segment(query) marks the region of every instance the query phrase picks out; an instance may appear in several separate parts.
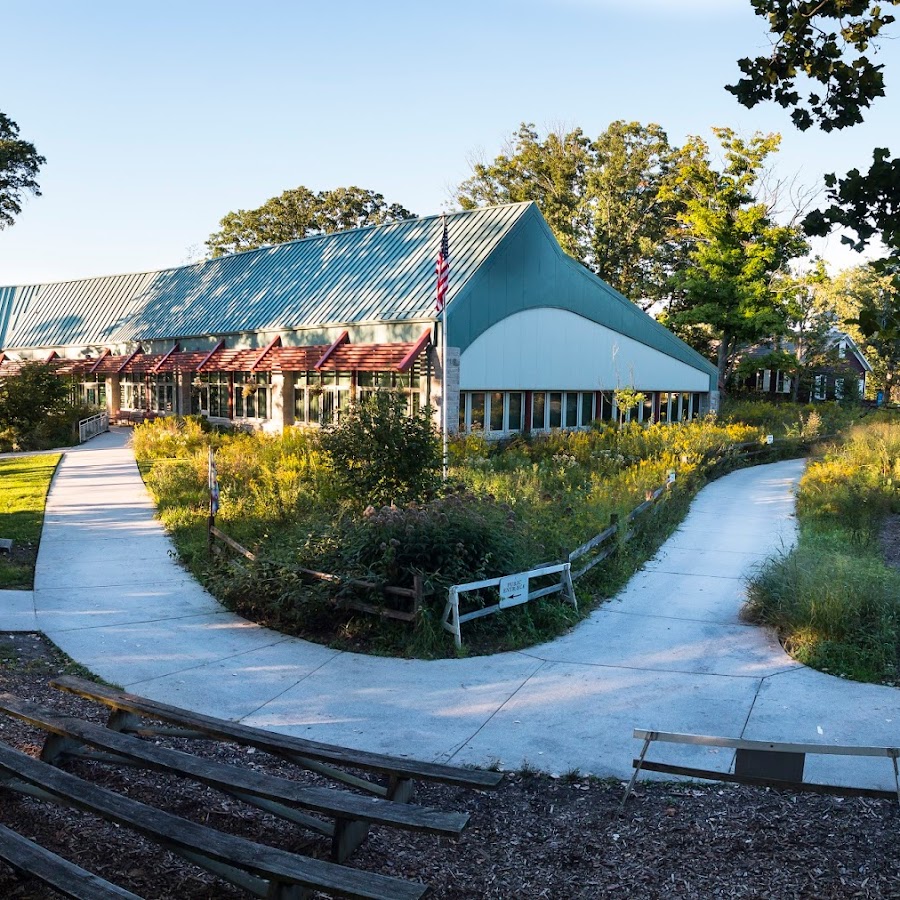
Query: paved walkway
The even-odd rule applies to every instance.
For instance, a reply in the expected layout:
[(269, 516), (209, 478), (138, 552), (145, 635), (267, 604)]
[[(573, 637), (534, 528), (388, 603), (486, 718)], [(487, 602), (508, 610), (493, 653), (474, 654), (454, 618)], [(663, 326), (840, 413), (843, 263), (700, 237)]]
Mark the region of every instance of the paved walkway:
[[(66, 454), (49, 495), (34, 592), (7, 592), (0, 600), (0, 629), (41, 630), (70, 656), (104, 678), (156, 699), (322, 741), (437, 760), (518, 768), (524, 760), (551, 773), (572, 770), (626, 779), (638, 746), (631, 736), (633, 727), (803, 742), (897, 745), (900, 719), (900, 690), (854, 684), (812, 671), (791, 661), (768, 632), (739, 622), (744, 573), (773, 549), (794, 540), (792, 492), (804, 462), (790, 461), (735, 472), (702, 490), (681, 528), (620, 594), (568, 635), (526, 651), (461, 660), (415, 661), (370, 657), (334, 650), (278, 634), (226, 612), (177, 564), (126, 443), (128, 432), (114, 431)], [(808, 778), (894, 788), (888, 761), (809, 757)], [(728, 769), (733, 756), (725, 750), (680, 750), (676, 746), (666, 756), (711, 768)]]

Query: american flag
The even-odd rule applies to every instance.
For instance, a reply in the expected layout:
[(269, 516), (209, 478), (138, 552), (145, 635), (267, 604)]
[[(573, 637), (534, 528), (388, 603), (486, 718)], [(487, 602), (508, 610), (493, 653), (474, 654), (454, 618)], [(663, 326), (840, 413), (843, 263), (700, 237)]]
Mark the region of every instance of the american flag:
[(448, 235), (446, 219), (442, 217), (442, 236), (440, 249), (436, 261), (437, 288), (436, 301), (436, 309), (438, 313), (442, 312), (444, 306), (449, 280), (449, 250)]

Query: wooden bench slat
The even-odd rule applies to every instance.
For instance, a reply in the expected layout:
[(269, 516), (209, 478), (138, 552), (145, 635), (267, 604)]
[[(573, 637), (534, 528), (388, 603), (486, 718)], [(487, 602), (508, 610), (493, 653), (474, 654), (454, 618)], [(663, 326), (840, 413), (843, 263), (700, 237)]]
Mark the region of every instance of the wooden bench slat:
[(0, 744), (0, 771), (9, 779), (20, 779), (70, 804), (132, 829), (169, 848), (207, 857), (212, 860), (279, 884), (298, 884), (334, 895), (372, 900), (413, 900), (426, 894), (427, 886), (377, 874), (351, 869), (325, 861), (304, 857), (214, 830), (115, 793), (28, 756), (9, 746)]
[[(897, 800), (897, 792), (868, 788), (863, 788), (807, 782), (788, 781), (784, 780), (716, 771), (645, 760), (640, 763), (641, 770), (686, 776), (691, 778), (747, 785), (768, 787), (795, 792), (842, 796)], [(639, 761), (634, 759), (632, 765), (637, 768)]]
[(197, 713), (144, 698), (73, 676), (63, 676), (51, 682), (54, 687), (121, 709), (206, 732), (212, 737), (251, 746), (280, 755), (290, 754), (340, 765), (406, 778), (425, 780), (478, 789), (495, 788), (502, 781), (503, 773), (456, 767), (349, 749), (290, 736)]
[(711, 746), (735, 749), (760, 750), (829, 755), (881, 757), (894, 758), (900, 756), (900, 748), (853, 745), (809, 744), (766, 741), (705, 735), (656, 731), (636, 728), (633, 732), (634, 738), (665, 743), (674, 743), (701, 746)]
[(96, 875), (57, 855), (6, 826), (0, 825), (0, 858), (18, 871), (33, 876), (62, 894), (75, 900), (142, 900), (139, 896)]
[(73, 738), (102, 750), (107, 750), (147, 767), (187, 777), (229, 793), (237, 792), (280, 802), (289, 802), (335, 817), (346, 817), (374, 823), (441, 835), (456, 836), (464, 829), (469, 817), (464, 813), (446, 812), (433, 808), (401, 803), (330, 788), (305, 786), (285, 778), (266, 775), (237, 766), (200, 758), (184, 752), (159, 746), (101, 726), (56, 713), (37, 704), (5, 693), (0, 695), (0, 710), (60, 737)]

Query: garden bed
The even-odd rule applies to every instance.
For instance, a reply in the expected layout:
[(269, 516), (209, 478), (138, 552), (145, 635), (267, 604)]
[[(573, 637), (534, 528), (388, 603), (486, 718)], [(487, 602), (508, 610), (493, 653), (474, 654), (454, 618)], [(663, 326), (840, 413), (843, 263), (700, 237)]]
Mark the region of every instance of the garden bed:
[[(496, 578), (568, 558), (568, 553), (608, 527), (614, 515), (621, 521), (674, 472), (676, 481), (653, 513), (641, 517), (630, 540), (578, 582), (579, 610), (552, 596), (467, 625), (465, 653), (487, 653), (524, 647), (551, 638), (572, 626), (598, 602), (613, 595), (678, 525), (696, 492), (707, 480), (740, 465), (799, 455), (817, 431), (829, 423), (806, 412), (791, 435), (782, 432), (770, 447), (763, 427), (706, 420), (671, 426), (600, 426), (589, 431), (516, 438), (501, 447), (474, 436), (452, 442), (451, 479), (429, 498), (396, 506), (371, 503), (368, 492), (346, 493), (316, 433), (288, 432), (283, 436), (206, 434), (196, 422), (165, 420), (135, 429), (135, 449), (141, 468), (184, 562), (220, 600), (241, 615), (283, 631), (351, 650), (425, 657), (454, 655), (453, 641), (439, 625), (450, 585)], [(336, 584), (313, 583), (297, 572), (303, 568), (410, 590), (421, 577), (426, 599), (414, 626), (335, 607)], [(222, 501), (216, 526), (254, 553), (257, 563), (210, 561), (206, 540), (208, 444), (214, 447)], [(487, 606), (497, 602), (489, 590), (473, 602)]]

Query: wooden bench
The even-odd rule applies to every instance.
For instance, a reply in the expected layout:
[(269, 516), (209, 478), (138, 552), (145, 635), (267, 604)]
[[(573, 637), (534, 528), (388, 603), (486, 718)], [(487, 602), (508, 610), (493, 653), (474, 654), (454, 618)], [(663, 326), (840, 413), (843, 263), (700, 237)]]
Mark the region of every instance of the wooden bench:
[[(898, 764), (900, 749), (893, 747), (852, 746), (774, 742), (635, 729), (632, 736), (643, 741), (639, 757), (633, 760), (634, 773), (627, 787), (620, 809), (624, 807), (642, 770), (678, 775), (699, 779), (768, 787), (785, 790), (844, 796), (900, 800), (900, 770)], [(895, 791), (816, 783), (804, 781), (805, 756), (809, 754), (888, 758), (892, 763)], [(705, 747), (717, 747), (735, 750), (734, 772), (723, 772), (648, 760), (646, 756), (652, 742), (657, 742)]]
[(0, 858), (18, 872), (37, 878), (63, 895), (78, 900), (142, 900), (139, 896), (119, 887), (55, 854), (5, 826), (0, 825)]
[[(370, 823), (444, 836), (458, 837), (468, 821), (468, 814), (443, 811), (330, 788), (304, 786), (288, 779), (266, 775), (237, 766), (199, 758), (190, 754), (162, 747), (129, 735), (45, 709), (35, 703), (0, 693), (0, 710), (48, 732), (40, 759), (55, 764), (62, 756), (75, 756), (109, 763), (134, 765), (187, 778), (212, 787), (299, 825), (330, 837), (332, 842), (332, 859), (342, 863), (365, 837)], [(300, 812), (296, 807), (312, 811), (326, 819)], [(95, 748), (100, 754), (85, 749), (85, 745)]]
[[(405, 802), (411, 799), (414, 782), (418, 780), (482, 790), (496, 788), (504, 776), (500, 772), (456, 767), (355, 750), (290, 736), (192, 712), (144, 698), (73, 676), (64, 676), (51, 682), (54, 687), (109, 706), (113, 710), (106, 726), (112, 729), (146, 736), (163, 735), (221, 740), (260, 749), (340, 782), (388, 799)], [(361, 770), (387, 778), (386, 786), (355, 776), (337, 767)], [(140, 723), (139, 715), (174, 725), (177, 729), (153, 727)]]
[(382, 900), (414, 900), (427, 893), (427, 886), (387, 876), (347, 868), (330, 862), (304, 857), (215, 830), (128, 798), (72, 775), (0, 743), (0, 783), (8, 789), (93, 813), (109, 821), (133, 830), (193, 863), (259, 897), (269, 900), (301, 900), (317, 890), (334, 896)]

